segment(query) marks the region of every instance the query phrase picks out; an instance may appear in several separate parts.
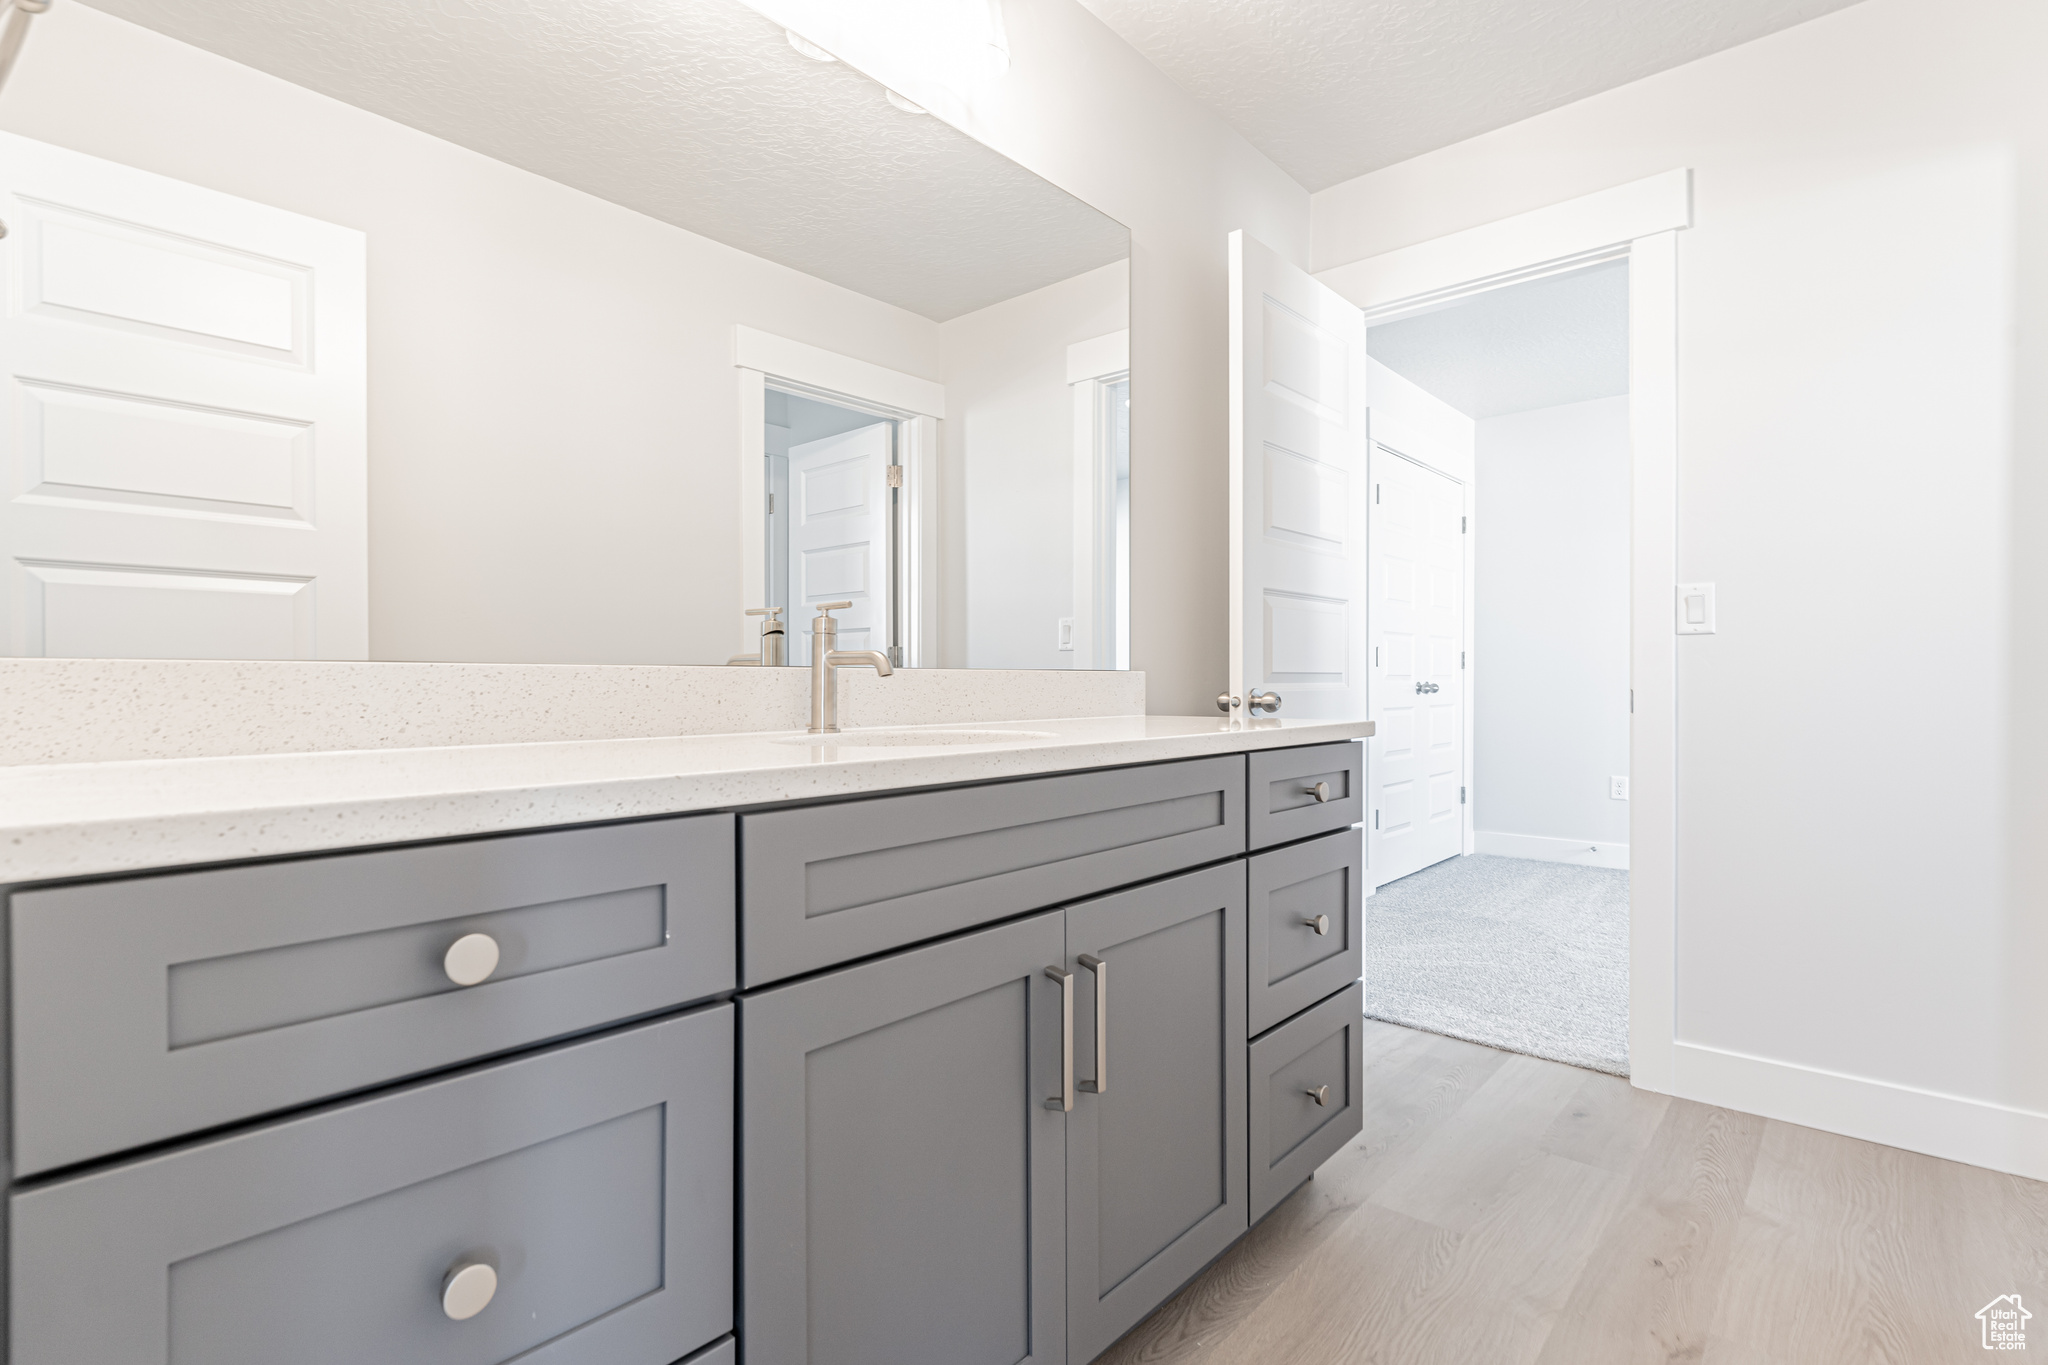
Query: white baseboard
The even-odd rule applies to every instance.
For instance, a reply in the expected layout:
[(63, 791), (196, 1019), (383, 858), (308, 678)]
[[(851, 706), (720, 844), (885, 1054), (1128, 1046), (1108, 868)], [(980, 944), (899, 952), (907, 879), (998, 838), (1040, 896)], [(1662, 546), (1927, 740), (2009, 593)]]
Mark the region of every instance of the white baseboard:
[(1935, 1092), (1680, 1042), (1675, 1045), (1673, 1093), (1684, 1098), (2038, 1180), (2048, 1180), (2048, 1115)]
[(1594, 844), (1589, 841), (1481, 830), (1474, 833), (1474, 848), (1476, 853), (1626, 870), (1629, 866), (1629, 849), (1626, 843)]

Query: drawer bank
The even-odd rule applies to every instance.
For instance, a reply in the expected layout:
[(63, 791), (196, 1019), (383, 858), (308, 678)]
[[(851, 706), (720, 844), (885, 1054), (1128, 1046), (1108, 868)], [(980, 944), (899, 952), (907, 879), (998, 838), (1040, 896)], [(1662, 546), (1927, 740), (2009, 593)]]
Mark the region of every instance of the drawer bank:
[(897, 793), (12, 889), (9, 899), (12, 1184), (6, 1208), (10, 1365), (354, 1365), (366, 1361), (802, 1365), (862, 1359), (933, 1365), (979, 1360), (1085, 1365), (1244, 1233), (1359, 1130), (1363, 746), (1346, 741)]

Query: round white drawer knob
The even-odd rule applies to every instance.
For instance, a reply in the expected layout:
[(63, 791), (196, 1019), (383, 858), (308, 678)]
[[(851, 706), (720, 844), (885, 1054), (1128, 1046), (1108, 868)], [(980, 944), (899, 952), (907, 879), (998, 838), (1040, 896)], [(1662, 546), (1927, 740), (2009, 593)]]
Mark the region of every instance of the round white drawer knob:
[(492, 1301), (499, 1279), (493, 1267), (484, 1263), (470, 1263), (457, 1266), (447, 1275), (442, 1293), (442, 1305), (445, 1313), (451, 1320), (462, 1321), (476, 1316)]
[(458, 986), (471, 986), (487, 980), (497, 968), (500, 958), (499, 944), (490, 936), (482, 933), (471, 933), (458, 938), (446, 951), (443, 964), (445, 975)]

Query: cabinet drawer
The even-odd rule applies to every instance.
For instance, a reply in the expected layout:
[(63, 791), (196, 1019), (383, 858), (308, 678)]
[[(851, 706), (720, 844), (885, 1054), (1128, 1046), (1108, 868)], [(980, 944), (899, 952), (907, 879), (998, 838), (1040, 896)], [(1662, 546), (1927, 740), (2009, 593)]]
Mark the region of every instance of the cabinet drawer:
[(1361, 830), (1346, 829), (1320, 838), (1255, 855), (1248, 862), (1248, 1029), (1255, 1036), (1362, 976), (1363, 839)]
[(1228, 756), (746, 815), (741, 818), (746, 985), (750, 987), (1240, 853), (1244, 839), (1243, 759)]
[[(734, 988), (733, 816), (713, 815), (291, 861), (18, 892), (11, 901), (15, 1115), (18, 1169), (26, 1175), (667, 1008)], [(445, 962), (456, 940), (480, 933), (498, 946), (497, 967), (479, 984), (458, 986)]]
[[(1258, 849), (1347, 827), (1362, 821), (1365, 753), (1362, 743), (1352, 742), (1253, 752), (1248, 755), (1248, 848)], [(1323, 800), (1317, 796), (1317, 784), (1325, 784)]]
[[(1355, 983), (1252, 1043), (1249, 1047), (1251, 1220), (1261, 1218), (1362, 1129), (1362, 984)], [(1322, 1105), (1308, 1093), (1327, 1087)]]
[[(46, 1186), (11, 1198), (9, 1329), (12, 1365), (279, 1365), (334, 1365), (427, 1360), (453, 1365), (666, 1365), (731, 1329), (733, 1006), (722, 1005)], [(444, 1308), (444, 1285), (460, 1267), (493, 1266), (496, 1290), (479, 1312), (459, 1322)]]

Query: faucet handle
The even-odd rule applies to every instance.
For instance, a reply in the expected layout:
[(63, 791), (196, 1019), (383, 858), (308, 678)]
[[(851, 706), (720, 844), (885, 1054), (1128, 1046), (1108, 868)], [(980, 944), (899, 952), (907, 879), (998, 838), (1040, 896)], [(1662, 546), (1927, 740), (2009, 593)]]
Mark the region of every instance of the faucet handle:
[(854, 604), (850, 601), (839, 601), (830, 603), (818, 604), (817, 609), (820, 614), (824, 615), (836, 610), (851, 609)]
[(762, 608), (746, 609), (744, 614), (750, 617), (755, 616), (767, 616), (771, 622), (776, 620), (785, 608), (779, 607), (768, 607)]

